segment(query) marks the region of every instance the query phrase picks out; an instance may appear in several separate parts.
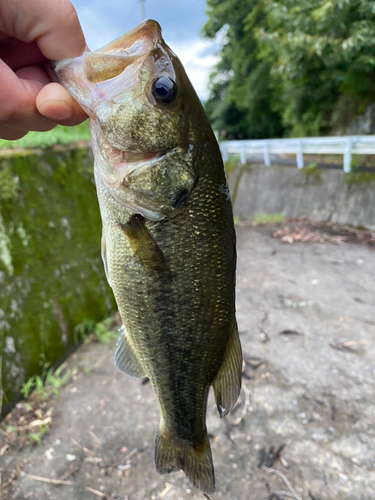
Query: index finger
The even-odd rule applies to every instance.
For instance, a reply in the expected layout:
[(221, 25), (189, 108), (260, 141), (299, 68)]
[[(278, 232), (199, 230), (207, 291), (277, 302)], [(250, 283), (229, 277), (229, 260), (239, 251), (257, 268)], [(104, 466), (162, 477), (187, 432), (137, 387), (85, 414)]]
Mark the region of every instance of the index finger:
[(27, 43), (35, 41), (42, 53), (47, 59), (56, 60), (79, 56), (85, 51), (86, 43), (75, 9), (69, 0), (0, 0), (0, 31)]

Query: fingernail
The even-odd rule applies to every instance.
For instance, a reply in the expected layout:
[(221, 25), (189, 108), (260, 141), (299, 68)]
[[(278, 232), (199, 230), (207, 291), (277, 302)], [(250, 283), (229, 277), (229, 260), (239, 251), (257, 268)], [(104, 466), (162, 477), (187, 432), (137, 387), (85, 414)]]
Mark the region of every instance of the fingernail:
[(73, 113), (70, 105), (64, 100), (48, 99), (39, 105), (38, 108), (40, 113), (48, 118), (55, 120), (63, 120), (67, 119), (71, 117)]

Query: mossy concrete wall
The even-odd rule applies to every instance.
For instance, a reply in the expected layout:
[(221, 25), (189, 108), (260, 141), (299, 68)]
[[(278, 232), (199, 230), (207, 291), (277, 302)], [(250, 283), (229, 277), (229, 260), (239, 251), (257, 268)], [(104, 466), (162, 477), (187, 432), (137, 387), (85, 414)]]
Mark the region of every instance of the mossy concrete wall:
[(2, 375), (3, 403), (7, 406), (16, 398), (23, 383), (35, 373), (39, 373), (46, 362), (54, 363), (61, 358), (72, 343), (74, 326), (87, 319), (102, 320), (114, 307), (113, 296), (106, 282), (100, 255), (101, 223), (93, 176), (93, 161), (90, 147), (39, 152), (22, 151), (0, 156), (0, 345), (3, 351), (2, 362)]
[(329, 221), (340, 224), (348, 224), (357, 227), (365, 227), (375, 231), (375, 173), (367, 172), (355, 172), (345, 175), (342, 170), (324, 170), (308, 167), (300, 170), (295, 167), (283, 166), (274, 166), (268, 167), (258, 164), (249, 164), (243, 165), (230, 163), (226, 166), (228, 181), (231, 192), (235, 216), (241, 220), (250, 220), (258, 213), (270, 214), (284, 213), (286, 217), (298, 217), (306, 215), (314, 220)]

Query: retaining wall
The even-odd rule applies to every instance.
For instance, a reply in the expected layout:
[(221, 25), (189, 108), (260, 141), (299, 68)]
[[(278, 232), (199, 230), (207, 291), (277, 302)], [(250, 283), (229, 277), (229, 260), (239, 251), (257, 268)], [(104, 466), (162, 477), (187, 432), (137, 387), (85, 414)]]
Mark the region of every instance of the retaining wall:
[(73, 328), (86, 319), (101, 320), (114, 308), (113, 296), (106, 282), (100, 255), (101, 223), (93, 176), (91, 149), (86, 146), (81, 148), (54, 150), (40, 152), (22, 151), (0, 156), (0, 345), (3, 351), (2, 370), (3, 401), (6, 409), (17, 397), (22, 384), (34, 374), (41, 372), (43, 365), (58, 361), (73, 343)]
[(249, 164), (243, 165), (237, 164), (227, 167), (227, 175), (233, 203), (235, 216), (242, 220), (250, 220), (258, 213), (272, 214), (277, 213), (284, 213), (286, 217), (298, 217), (306, 214), (312, 219), (369, 228), (375, 231), (375, 174), (368, 172), (355, 172), (345, 175), (342, 170), (333, 170), (312, 168), (308, 167), (300, 170), (295, 167), (283, 166), (275, 166), (267, 167), (257, 164)]

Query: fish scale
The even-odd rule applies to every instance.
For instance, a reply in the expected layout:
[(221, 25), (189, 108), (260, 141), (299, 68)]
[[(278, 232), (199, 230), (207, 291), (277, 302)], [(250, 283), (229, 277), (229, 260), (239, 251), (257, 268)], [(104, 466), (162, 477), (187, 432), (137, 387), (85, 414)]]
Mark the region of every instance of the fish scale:
[[(89, 114), (95, 160), (94, 171), (103, 226), (102, 252), (107, 276), (114, 293), (124, 327), (116, 348), (115, 362), (119, 369), (133, 376), (149, 376), (160, 410), (161, 420), (155, 443), (155, 465), (160, 474), (182, 469), (194, 486), (209, 494), (215, 490), (214, 471), (205, 420), (209, 387), (213, 385), (218, 411), (223, 418), (233, 406), (240, 392), (242, 357), (235, 316), (235, 235), (232, 211), (220, 151), (201, 104), (192, 87), (180, 62), (162, 39), (160, 26), (154, 21), (148, 20), (102, 49), (76, 59), (56, 63), (56, 72), (60, 80)], [(120, 60), (127, 53), (132, 53), (129, 60)], [(160, 85), (160, 95), (154, 92)]]

